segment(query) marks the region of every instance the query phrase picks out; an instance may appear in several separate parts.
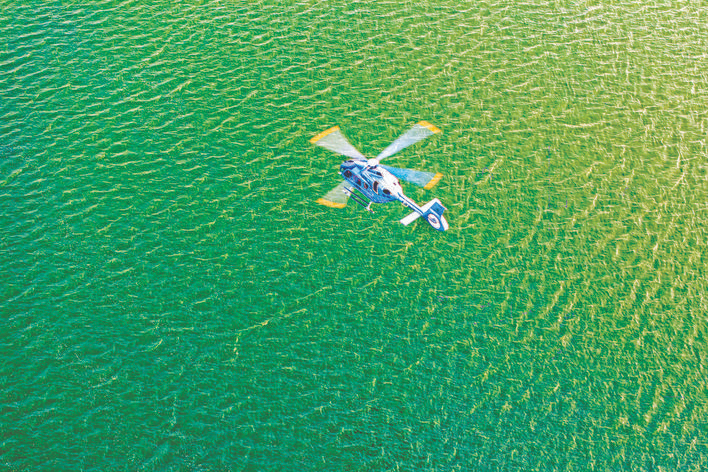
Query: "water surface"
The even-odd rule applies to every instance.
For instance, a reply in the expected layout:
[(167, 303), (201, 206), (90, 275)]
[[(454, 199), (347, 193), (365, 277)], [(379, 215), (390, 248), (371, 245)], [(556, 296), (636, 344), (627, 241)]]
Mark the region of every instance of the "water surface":
[[(706, 164), (708, 8), (679, 2), (413, 2), (191, 2), (106, 2), (0, 4), (0, 278), (2, 412), (0, 460), (7, 470), (696, 470), (707, 467), (706, 338)], [(421, 221), (406, 228), (396, 222), (408, 212), (398, 204), (378, 205), (374, 216), (353, 205), (339, 212), (313, 203), (336, 184), (340, 157), (307, 142), (314, 134), (338, 124), (356, 147), (371, 157), (422, 118), (444, 131), (392, 158), (389, 164), (445, 173), (434, 191), (404, 187), (421, 204), (437, 195), (448, 208), (449, 231), (438, 234)]]

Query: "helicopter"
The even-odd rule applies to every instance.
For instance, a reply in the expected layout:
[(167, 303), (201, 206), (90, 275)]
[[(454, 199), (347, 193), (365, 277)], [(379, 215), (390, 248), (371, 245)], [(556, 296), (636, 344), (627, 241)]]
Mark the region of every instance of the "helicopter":
[(437, 197), (421, 206), (404, 194), (399, 179), (430, 189), (436, 185), (442, 177), (441, 173), (426, 172), (381, 165), (380, 161), (427, 137), (442, 132), (437, 127), (426, 121), (420, 121), (383, 150), (376, 158), (367, 158), (348, 142), (337, 125), (311, 138), (311, 143), (350, 158), (341, 164), (339, 174), (345, 179), (316, 202), (332, 208), (344, 208), (350, 198), (373, 214), (370, 204), (398, 201), (405, 207), (414, 211), (399, 221), (404, 225), (409, 225), (421, 216), (436, 230), (445, 231), (450, 227), (442, 214), (446, 209)]

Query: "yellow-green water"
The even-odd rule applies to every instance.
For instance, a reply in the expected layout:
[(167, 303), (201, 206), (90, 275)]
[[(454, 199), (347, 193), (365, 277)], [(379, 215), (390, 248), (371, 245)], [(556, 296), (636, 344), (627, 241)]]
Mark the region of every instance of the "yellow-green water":
[[(706, 273), (708, 74), (708, 7), (701, 3), (643, 1), (533, 2), (266, 2), (0, 2), (0, 340), (0, 466), (6, 470), (682, 470), (708, 468), (707, 327)], [(437, 195), (448, 208), (449, 231), (439, 234), (421, 221), (408, 228), (396, 222), (408, 212), (398, 204), (378, 205), (374, 216), (353, 205), (339, 212), (313, 203), (337, 183), (340, 157), (309, 144), (309, 138), (337, 123), (360, 151), (372, 157), (421, 118), (444, 131), (402, 152), (389, 164), (445, 173), (433, 192), (405, 186), (407, 194), (422, 204)]]

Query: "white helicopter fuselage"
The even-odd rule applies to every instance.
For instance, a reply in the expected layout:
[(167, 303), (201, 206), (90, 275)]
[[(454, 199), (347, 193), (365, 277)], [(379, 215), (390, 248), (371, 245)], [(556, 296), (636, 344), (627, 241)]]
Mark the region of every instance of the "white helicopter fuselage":
[(367, 161), (350, 159), (341, 164), (340, 171), (341, 176), (355, 188), (371, 201), (375, 203), (383, 203), (395, 200), (402, 201), (401, 197), (407, 199), (403, 193), (399, 180), (384, 168), (377, 165), (369, 166)]

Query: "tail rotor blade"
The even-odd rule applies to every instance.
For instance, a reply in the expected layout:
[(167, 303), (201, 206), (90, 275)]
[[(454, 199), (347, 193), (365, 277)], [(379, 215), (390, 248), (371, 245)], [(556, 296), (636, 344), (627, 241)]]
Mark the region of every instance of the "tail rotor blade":
[(384, 159), (417, 142), (433, 134), (440, 133), (440, 129), (426, 121), (421, 121), (393, 142), (376, 157), (377, 162)]
[(366, 159), (366, 157), (357, 150), (354, 146), (350, 144), (341, 132), (339, 126), (335, 126), (317, 135), (310, 140), (311, 143), (325, 148), (336, 153), (352, 158), (359, 159)]

